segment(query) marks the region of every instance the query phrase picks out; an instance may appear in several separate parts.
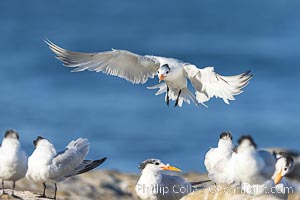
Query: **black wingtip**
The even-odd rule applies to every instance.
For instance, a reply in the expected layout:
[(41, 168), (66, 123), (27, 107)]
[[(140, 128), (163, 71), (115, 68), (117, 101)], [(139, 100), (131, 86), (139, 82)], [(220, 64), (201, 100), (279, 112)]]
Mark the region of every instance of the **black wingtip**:
[(249, 70), (243, 73), (243, 77), (249, 74), (250, 72), (251, 74), (251, 70)]
[(95, 160), (98, 162), (102, 162), (99, 164), (101, 164), (107, 160), (107, 157), (105, 157), (99, 160)]
[(92, 164), (90, 165), (94, 168), (91, 169), (93, 169), (97, 167), (103, 163), (107, 160), (107, 157), (105, 157), (103, 158), (98, 160), (94, 160)]
[(248, 76), (248, 80), (250, 80), (254, 75), (255, 74), (250, 74), (251, 72), (251, 70), (247, 70), (249, 71), (244, 72), (240, 78), (245, 78), (243, 77)]
[(85, 166), (85, 168), (77, 172), (77, 175), (87, 172), (91, 170), (92, 170), (97, 167), (103, 163), (107, 160), (107, 157), (104, 157), (104, 158), (97, 160), (92, 161), (92, 163), (88, 164), (90, 165)]
[(201, 185), (205, 183), (212, 182), (212, 180), (201, 180), (203, 181), (191, 182), (189, 183), (193, 186)]

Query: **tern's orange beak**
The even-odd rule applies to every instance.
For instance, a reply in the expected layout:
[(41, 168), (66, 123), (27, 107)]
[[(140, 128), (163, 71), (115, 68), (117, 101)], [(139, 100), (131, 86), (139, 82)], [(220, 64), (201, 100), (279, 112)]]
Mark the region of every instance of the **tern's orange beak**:
[(165, 76), (161, 74), (159, 77), (159, 82), (163, 80), (164, 80)]
[(274, 183), (277, 184), (281, 181), (282, 177), (282, 171), (280, 171), (276, 176), (274, 180)]
[(173, 166), (166, 165), (162, 167), (160, 167), (164, 170), (173, 171), (177, 172), (181, 172), (181, 170), (180, 169)]

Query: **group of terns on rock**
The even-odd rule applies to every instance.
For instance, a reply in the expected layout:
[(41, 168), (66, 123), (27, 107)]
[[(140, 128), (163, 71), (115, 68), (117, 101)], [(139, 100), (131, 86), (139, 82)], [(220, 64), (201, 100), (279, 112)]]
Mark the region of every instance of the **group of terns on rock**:
[[(188, 182), (186, 179), (176, 175), (166, 173), (166, 171), (181, 172), (179, 168), (164, 163), (158, 159), (148, 159), (140, 164), (141, 175), (136, 185), (135, 190), (139, 198), (143, 200), (178, 200), (187, 194), (199, 189), (203, 189), (203, 183), (211, 181), (218, 185), (223, 186), (240, 187), (243, 192), (253, 195), (266, 193), (275, 195), (282, 199), (287, 199), (288, 191), (285, 190), (289, 187), (285, 176), (294, 169), (294, 161), (292, 157), (285, 153), (277, 153), (264, 150), (257, 150), (255, 143), (251, 136), (242, 136), (238, 141), (238, 146), (234, 148), (232, 140), (232, 135), (228, 132), (223, 132), (220, 136), (217, 147), (209, 149), (205, 156), (204, 163), (208, 173), (208, 177), (212, 180), (207, 180), (196, 182)], [(0, 149), (0, 175), (4, 194), (4, 181), (13, 181), (13, 187), (12, 194), (14, 196), (15, 182), (24, 177), (33, 182), (43, 184), (44, 188), (43, 193), (40, 197), (46, 197), (46, 183), (51, 183), (55, 185), (54, 199), (56, 199), (56, 194), (57, 190), (56, 183), (64, 180), (70, 177), (90, 171), (103, 163), (107, 157), (97, 160), (84, 160), (89, 150), (89, 144), (87, 139), (79, 138), (70, 142), (63, 151), (58, 152), (50, 141), (40, 136), (37, 137), (33, 142), (35, 149), (29, 159), (21, 147), (19, 139), (19, 134), (13, 129), (8, 129), (5, 134)]]
[[(293, 169), (295, 164), (292, 156), (282, 152), (277, 153), (261, 149), (257, 151), (256, 145), (251, 136), (247, 135), (241, 137), (238, 141), (238, 147), (233, 147), (232, 136), (230, 132), (223, 132), (220, 136), (217, 147), (209, 149), (205, 156), (204, 163), (208, 173), (209, 180), (201, 181), (192, 183), (181, 177), (165, 173), (166, 170), (178, 172), (182, 170), (164, 163), (157, 159), (149, 159), (142, 162), (140, 168), (142, 172), (135, 189), (139, 198), (143, 200), (179, 200), (184, 196), (199, 189), (203, 189), (206, 187), (212, 187), (216, 186), (223, 187), (230, 187), (232, 191), (236, 188), (236, 194), (243, 193), (251, 195), (268, 194), (273, 195), (280, 199), (287, 199), (289, 193), (292, 192), (292, 188), (288, 185), (285, 175), (289, 174)], [(208, 186), (202, 185), (210, 180), (215, 183)], [(215, 192), (217, 190), (211, 189)]]
[(8, 129), (5, 134), (0, 149), (0, 179), (2, 179), (2, 186), (3, 194), (5, 194), (4, 185), (4, 181), (12, 181), (13, 185), (12, 196), (14, 196), (15, 182), (25, 177), (29, 180), (39, 184), (43, 184), (44, 188), (43, 193), (40, 197), (46, 197), (46, 183), (52, 183), (55, 187), (54, 199), (56, 199), (57, 188), (56, 183), (64, 180), (70, 177), (84, 173), (93, 169), (102, 164), (106, 159), (106, 157), (98, 160), (85, 160), (90, 147), (88, 140), (83, 138), (79, 138), (70, 142), (63, 151), (57, 152), (53, 144), (45, 138), (38, 136), (33, 142), (35, 149), (31, 156), (27, 157), (26, 153), (22, 150), (19, 138), (19, 134), (13, 129)]
[(251, 136), (245, 135), (239, 138), (238, 145), (235, 149), (232, 140), (232, 135), (228, 132), (221, 133), (217, 148), (211, 148), (206, 154), (204, 163), (207, 170), (209, 178), (217, 184), (220, 185), (231, 185), (235, 187), (240, 187), (242, 191), (248, 194), (272, 194), (281, 199), (287, 199), (288, 193), (291, 192), (290, 188), (285, 178), (285, 176), (291, 172), (294, 168), (294, 160), (291, 155), (283, 152), (278, 152), (278, 153), (262, 149), (258, 149), (256, 144)]

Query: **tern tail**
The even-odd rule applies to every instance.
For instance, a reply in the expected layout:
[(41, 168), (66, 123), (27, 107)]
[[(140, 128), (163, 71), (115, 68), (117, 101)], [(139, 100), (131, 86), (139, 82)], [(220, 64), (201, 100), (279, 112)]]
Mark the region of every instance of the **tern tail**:
[[(182, 107), (183, 102), (185, 102), (189, 104), (192, 102), (193, 103), (197, 106), (198, 106), (198, 104), (197, 102), (194, 94), (186, 88), (178, 89), (169, 87), (167, 85), (165, 82), (149, 87), (146, 88), (151, 89), (158, 89), (158, 90), (155, 95), (159, 95), (165, 93), (166, 93), (165, 100), (165, 102), (168, 102), (168, 100), (177, 101), (178, 98), (178, 102), (177, 103), (179, 107)], [(181, 92), (179, 96), (179, 94), (180, 90)], [(169, 88), (169, 90), (167, 89)], [(168, 95), (167, 93), (168, 91)]]

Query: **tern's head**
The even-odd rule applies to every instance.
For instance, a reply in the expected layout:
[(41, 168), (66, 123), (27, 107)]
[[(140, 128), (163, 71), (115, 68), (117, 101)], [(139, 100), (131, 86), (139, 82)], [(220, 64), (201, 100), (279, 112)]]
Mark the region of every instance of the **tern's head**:
[(7, 138), (5, 139), (10, 138), (19, 140), (19, 136), (18, 132), (14, 129), (8, 129), (5, 133), (5, 134), (4, 138)]
[(139, 168), (142, 172), (145, 171), (158, 172), (168, 170), (166, 171), (171, 171), (180, 172), (181, 170), (173, 166), (168, 165), (170, 164), (166, 164), (162, 163), (159, 159), (147, 159), (141, 163)]
[(228, 140), (232, 141), (232, 136), (230, 132), (222, 132), (220, 135), (220, 140)]
[(170, 72), (170, 68), (168, 64), (165, 64), (163, 65), (159, 68), (157, 72), (159, 80), (160, 81), (164, 80), (168, 77)]
[(241, 136), (238, 141), (238, 151), (240, 151), (242, 149), (256, 149), (257, 146), (253, 139), (250, 135), (243, 135), (245, 136)]
[(232, 149), (232, 136), (230, 132), (222, 132), (220, 135), (218, 145), (219, 148), (225, 148)]
[(38, 136), (34, 141), (33, 139), (33, 143), (36, 148), (39, 147), (37, 146), (44, 143), (48, 143), (50, 142), (46, 139), (40, 136)]
[(280, 152), (279, 154), (278, 152), (276, 156), (277, 160), (275, 167), (275, 172), (273, 177), (274, 179), (274, 183), (277, 184), (281, 181), (282, 177), (283, 177), (288, 174), (291, 173), (295, 166), (294, 160), (291, 155), (288, 154), (283, 152)]

